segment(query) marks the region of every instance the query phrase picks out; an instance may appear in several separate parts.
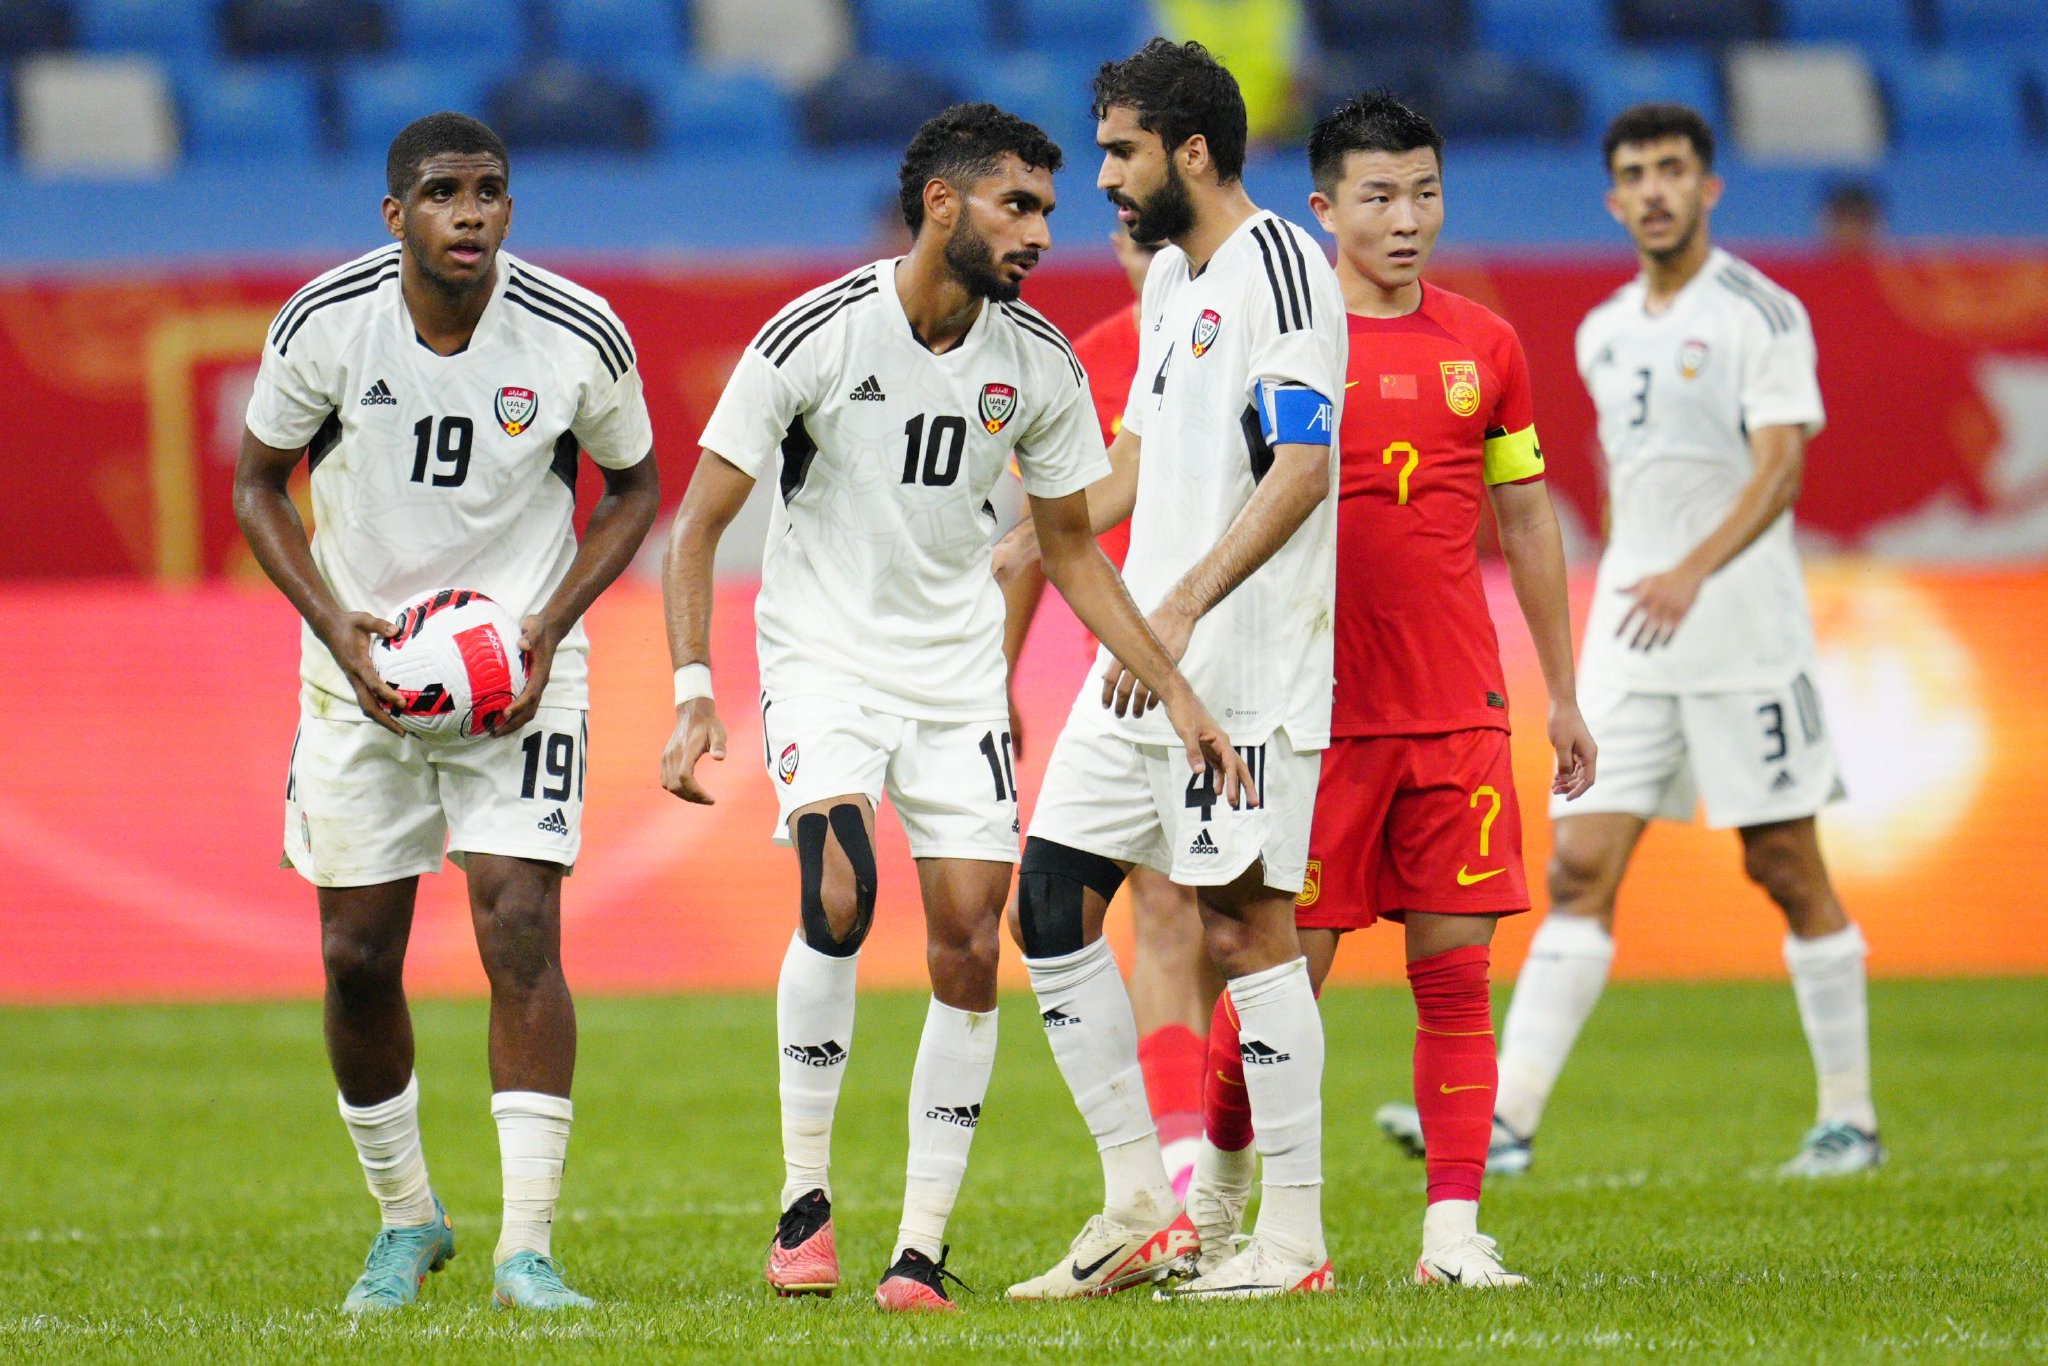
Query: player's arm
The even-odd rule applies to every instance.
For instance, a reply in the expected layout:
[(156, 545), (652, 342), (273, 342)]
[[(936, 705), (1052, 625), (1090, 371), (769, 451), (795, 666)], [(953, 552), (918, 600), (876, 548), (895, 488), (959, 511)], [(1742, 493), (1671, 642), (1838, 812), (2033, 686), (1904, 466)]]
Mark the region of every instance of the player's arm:
[(1577, 703), (1562, 534), (1545, 483), (1539, 478), (1489, 485), (1500, 541), (1517, 601), (1528, 628), (1545, 681), (1549, 702), (1547, 733), (1557, 756), (1552, 791), (1574, 800), (1593, 785), (1597, 751)]
[(391, 713), (403, 700), (378, 674), (369, 656), (372, 638), (395, 635), (396, 625), (366, 612), (343, 610), (313, 562), (306, 528), (289, 494), (289, 481), (304, 452), (270, 446), (245, 429), (233, 483), (233, 503), (236, 520), (258, 563), (331, 653), (348, 681), (365, 716), (394, 733), (405, 734)]
[(1803, 425), (1758, 426), (1749, 436), (1754, 471), (1723, 520), (1673, 569), (1645, 578), (1620, 590), (1634, 599), (1616, 631), (1633, 649), (1648, 650), (1668, 642), (1688, 613), (1705, 581), (1745, 550), (1796, 502), (1803, 478), (1807, 430)]
[(998, 584), (1004, 597), (1005, 623), (1003, 647), (1009, 691), (1010, 730), (1012, 750), (1020, 759), (1024, 752), (1024, 737), (1020, 711), (1015, 698), (1014, 687), (1019, 659), (1044, 591), (1046, 578), (1042, 567), (1035, 559), (1028, 563), (1019, 561), (997, 572)]
[(670, 531), (662, 571), (664, 612), (672, 665), (678, 672), (676, 723), (661, 757), (662, 787), (686, 801), (709, 805), (716, 801), (694, 776), (695, 764), (708, 753), (716, 761), (725, 758), (726, 733), (709, 686), (709, 639), (714, 593), (713, 571), (717, 547), (724, 533), (743, 508), (754, 487), (755, 479), (712, 450), (703, 450)]
[(1191, 767), (1210, 766), (1221, 778), (1221, 790), (1234, 808), (1245, 802), (1255, 805), (1260, 800), (1245, 762), (1176, 666), (1176, 655), (1154, 634), (1095, 539), (1088, 489), (1056, 497), (1031, 496), (1030, 502), (1045, 573), (1083, 622), (1118, 660), (1125, 661), (1149, 694), (1165, 706), (1169, 720), (1186, 746)]

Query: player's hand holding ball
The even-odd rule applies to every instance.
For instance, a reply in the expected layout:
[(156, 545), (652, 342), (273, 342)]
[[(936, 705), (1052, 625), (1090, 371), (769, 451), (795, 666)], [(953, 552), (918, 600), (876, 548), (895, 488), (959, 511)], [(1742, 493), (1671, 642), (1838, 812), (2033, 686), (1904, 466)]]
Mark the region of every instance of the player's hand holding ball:
[(679, 706), (677, 722), (662, 754), (661, 779), (664, 789), (690, 803), (714, 805), (716, 800), (695, 776), (694, 771), (697, 762), (707, 755), (716, 761), (724, 761), (726, 749), (726, 730), (716, 711), (714, 698), (702, 696), (690, 700)]
[(400, 694), (381, 676), (372, 660), (371, 644), (391, 638), (399, 629), (392, 623), (368, 612), (349, 612), (326, 624), (316, 624), (315, 630), (352, 687), (359, 706), (365, 716), (383, 728), (401, 735), (407, 732), (392, 716), (404, 705)]
[[(466, 742), (508, 733), (526, 724), (515, 716), (522, 702), (538, 698), (547, 674), (530, 672), (522, 633), (509, 612), (489, 597), (473, 590), (448, 588), (427, 593), (398, 609), (396, 625), (358, 612), (345, 621), (344, 649), (360, 644), (365, 677), (360, 677), (340, 648), (329, 647), (355, 687), (366, 714), (397, 733), (437, 742)], [(535, 707), (524, 708), (529, 720)]]
[(565, 630), (548, 625), (540, 614), (525, 617), (520, 624), (519, 652), (526, 671), (526, 683), (510, 706), (496, 720), (491, 729), (491, 734), (503, 736), (516, 733), (532, 721), (537, 713), (551, 674), (552, 660)]

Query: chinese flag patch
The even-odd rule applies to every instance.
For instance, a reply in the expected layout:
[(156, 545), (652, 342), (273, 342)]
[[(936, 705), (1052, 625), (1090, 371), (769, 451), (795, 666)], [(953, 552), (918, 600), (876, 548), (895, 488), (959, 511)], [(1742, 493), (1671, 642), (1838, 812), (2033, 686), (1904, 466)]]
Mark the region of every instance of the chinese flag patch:
[(1417, 376), (1411, 374), (1382, 374), (1379, 378), (1379, 389), (1381, 400), (1416, 400), (1418, 396)]

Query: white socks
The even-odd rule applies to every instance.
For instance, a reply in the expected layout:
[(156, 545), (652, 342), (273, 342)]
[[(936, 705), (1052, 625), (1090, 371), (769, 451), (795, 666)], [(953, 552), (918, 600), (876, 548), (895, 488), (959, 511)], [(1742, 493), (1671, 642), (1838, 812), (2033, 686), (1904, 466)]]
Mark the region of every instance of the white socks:
[(811, 1189), (824, 1189), (829, 1199), (829, 1157), (832, 1122), (851, 1045), (855, 1016), (858, 955), (831, 957), (806, 946), (800, 934), (793, 937), (782, 966), (777, 989), (777, 1034), (785, 1179), (780, 1205), (784, 1210)]
[(1867, 990), (1865, 966), (1866, 942), (1854, 924), (1812, 940), (1787, 936), (1783, 952), (1791, 977), (1800, 1016), (1815, 1066), (1818, 1086), (1817, 1123), (1844, 1122), (1873, 1135), (1877, 1128), (1870, 1081)]
[(1102, 937), (1073, 954), (1025, 960), (1045, 1030), (1057, 1064), (1098, 1147), (1104, 1171), (1106, 1213), (1130, 1227), (1159, 1228), (1172, 1218), (1177, 1205), (1164, 1165), (1138, 1059), (1138, 1034), (1128, 994), (1107, 938)]
[(559, 1196), (573, 1112), (571, 1099), (538, 1092), (517, 1091), (494, 1093), (491, 1108), (499, 1133), (505, 1211), (493, 1264), (500, 1264), (517, 1251), (531, 1251), (543, 1256), (551, 1255), (551, 1228)]
[(338, 1097), (339, 1110), (352, 1139), (371, 1194), (380, 1204), (383, 1225), (390, 1227), (420, 1227), (434, 1219), (431, 1191), (418, 1128), (418, 1090), (416, 1077), (410, 1077), (403, 1091), (386, 1101), (357, 1109)]
[(1479, 1205), (1477, 1201), (1447, 1199), (1427, 1204), (1423, 1226), (1422, 1246), (1425, 1254), (1444, 1247), (1465, 1237), (1478, 1234), (1477, 1219)]
[(1533, 1136), (1560, 1071), (1604, 987), (1613, 958), (1613, 939), (1596, 918), (1549, 913), (1533, 936), (1503, 1023), (1495, 1117), (1522, 1139)]
[(1262, 1193), (1256, 1235), (1267, 1246), (1311, 1265), (1320, 1265), (1327, 1256), (1320, 1213), (1322, 1108), (1320, 1090), (1324, 1064), (1324, 1034), (1305, 959), (1299, 957), (1281, 965), (1229, 980), (1228, 989), (1239, 1020), (1246, 1086), (1255, 1132), (1254, 1146), (1262, 1162)]
[(891, 1264), (910, 1246), (937, 1262), (942, 1256), (944, 1231), (966, 1171), (970, 1147), (979, 1121), (995, 1060), (998, 1011), (972, 1012), (952, 1008), (932, 998), (911, 1079), (909, 1102), (909, 1143), (903, 1215)]

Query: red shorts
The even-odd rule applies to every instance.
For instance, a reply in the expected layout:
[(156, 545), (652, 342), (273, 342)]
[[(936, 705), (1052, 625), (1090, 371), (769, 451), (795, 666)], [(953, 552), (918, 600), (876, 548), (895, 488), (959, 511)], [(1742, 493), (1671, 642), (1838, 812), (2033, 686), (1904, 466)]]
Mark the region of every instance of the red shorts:
[(1407, 910), (1454, 914), (1508, 914), (1529, 909), (1508, 731), (1483, 727), (1437, 735), (1335, 738), (1323, 757), (1304, 888), (1297, 900), (1297, 924), (1304, 928), (1359, 929), (1382, 917), (1399, 921)]

